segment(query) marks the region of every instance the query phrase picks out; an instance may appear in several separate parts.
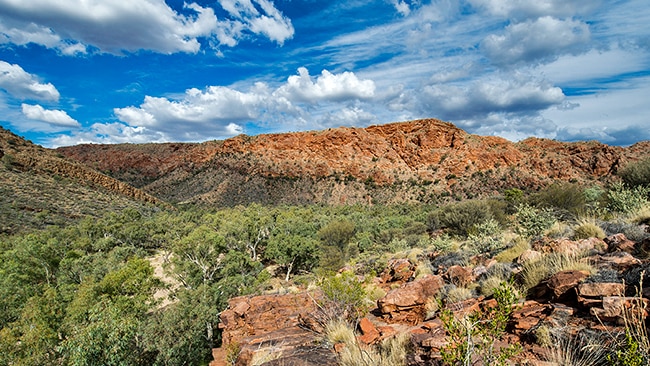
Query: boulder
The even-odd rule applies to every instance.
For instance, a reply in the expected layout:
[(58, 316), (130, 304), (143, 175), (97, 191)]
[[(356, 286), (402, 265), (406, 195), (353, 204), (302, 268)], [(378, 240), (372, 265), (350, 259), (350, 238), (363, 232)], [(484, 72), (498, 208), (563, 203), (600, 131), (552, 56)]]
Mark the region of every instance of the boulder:
[(473, 281), (474, 279), (472, 270), (467, 268), (456, 265), (449, 267), (444, 277), (448, 280), (447, 281), (459, 287), (465, 287)]
[(432, 275), (427, 275), (415, 281), (406, 283), (399, 287), (388, 292), (384, 298), (378, 300), (378, 310), (382, 318), (389, 322), (400, 322), (414, 324), (424, 320), (426, 312), (425, 305), (428, 299), (436, 295), (444, 285), (444, 281), (440, 276)]
[(373, 323), (366, 317), (363, 317), (359, 322), (359, 327), (361, 334), (357, 339), (362, 343), (369, 345), (375, 343), (380, 337), (380, 333)]
[(387, 267), (380, 275), (381, 280), (385, 283), (396, 282), (405, 282), (412, 278), (415, 272), (416, 265), (412, 263), (407, 259), (402, 258), (398, 259), (393, 259), (389, 261)]
[(606, 267), (620, 271), (623, 271), (641, 264), (641, 261), (633, 256), (629, 253), (624, 251), (616, 251), (599, 257), (600, 266)]
[(562, 297), (581, 283), (585, 279), (590, 275), (584, 271), (571, 270), (566, 271), (562, 271), (557, 273), (547, 280), (546, 284), (555, 299), (558, 299)]
[[(309, 323), (318, 324), (318, 319), (314, 319), (318, 313), (316, 300), (320, 294), (305, 293), (295, 294), (250, 296), (237, 297), (230, 299), (228, 308), (221, 313), (219, 327), (222, 331), (222, 348), (213, 350), (214, 360), (210, 366), (225, 365), (225, 358), (234, 345), (238, 345), (240, 350), (235, 365), (248, 365), (252, 359), (268, 359), (269, 361), (283, 358), (287, 355), (302, 355), (301, 360), (327, 360), (326, 354), (331, 351), (318, 347), (315, 333), (311, 330), (307, 330), (304, 325)], [(283, 364), (300, 365), (325, 365), (329, 363), (300, 363), (296, 360), (288, 360)], [(312, 353), (317, 353), (319, 357), (311, 357)]]
[(623, 251), (631, 254), (635, 254), (635, 243), (627, 238), (623, 233), (618, 233), (605, 238), (604, 241), (608, 246), (608, 252)]

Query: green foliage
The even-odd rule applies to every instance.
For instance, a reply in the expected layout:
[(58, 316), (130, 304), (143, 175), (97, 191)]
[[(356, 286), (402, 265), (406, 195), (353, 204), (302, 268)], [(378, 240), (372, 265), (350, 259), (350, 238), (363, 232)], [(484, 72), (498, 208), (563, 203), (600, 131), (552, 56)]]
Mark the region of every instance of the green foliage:
[(542, 234), (546, 230), (550, 228), (557, 221), (551, 209), (546, 208), (538, 209), (526, 204), (521, 204), (517, 209), (517, 211), (515, 215), (517, 223), (516, 232), (525, 237), (536, 237)]
[(351, 271), (346, 271), (339, 274), (326, 276), (321, 280), (319, 284), (324, 296), (324, 300), (322, 308), (330, 319), (345, 319), (353, 321), (361, 317), (367, 312), (366, 295), (363, 282)]
[(635, 187), (643, 186), (647, 187), (650, 186), (650, 157), (645, 159), (637, 162), (627, 164), (625, 167), (619, 170), (617, 174), (627, 186), (634, 188)]
[(501, 339), (505, 332), (507, 323), (513, 311), (513, 306), (519, 301), (519, 296), (511, 284), (503, 282), (498, 288), (494, 289), (494, 297), (497, 302), (496, 306), (477, 311), (465, 316), (459, 317), (446, 308), (442, 310), (440, 316), (449, 338), (448, 344), (441, 349), (441, 355), (445, 364), (454, 365), (472, 365), (477, 358), (485, 364), (507, 365), (509, 359), (521, 351), (520, 345), (512, 345), (500, 348), (495, 347), (495, 343)]
[(471, 251), (478, 254), (481, 253), (489, 253), (493, 254), (502, 250), (506, 247), (501, 235), (501, 228), (498, 222), (493, 219), (489, 219), (484, 222), (473, 226), (468, 236), (468, 243), (469, 241)]
[(622, 349), (615, 350), (614, 354), (607, 355), (607, 359), (612, 366), (642, 366), (647, 364), (647, 360), (640, 350), (639, 344), (628, 331), (626, 331), (625, 338), (625, 343)]
[(608, 208), (612, 211), (627, 214), (639, 209), (648, 204), (648, 197), (650, 193), (650, 188), (642, 186), (637, 186), (633, 188), (629, 188), (621, 183), (614, 183), (609, 189), (607, 194), (608, 202)]
[(467, 237), (471, 231), (475, 226), (483, 223), (493, 217), (491, 209), (489, 205), (486, 201), (470, 200), (446, 206), (437, 212), (437, 219), (431, 218), (430, 222), (434, 223), (436, 219), (440, 226), (449, 230), (451, 234), (463, 237)]
[(574, 232), (573, 239), (576, 240), (592, 238), (592, 237), (602, 239), (606, 237), (606, 235), (603, 229), (599, 227), (596, 223), (592, 222), (580, 222), (578, 226), (574, 228)]
[(538, 207), (554, 209), (559, 211), (563, 214), (567, 213), (573, 215), (578, 214), (584, 211), (586, 207), (586, 199), (583, 193), (583, 189), (580, 185), (572, 183), (556, 183), (545, 188), (533, 196), (530, 199), (533, 204)]

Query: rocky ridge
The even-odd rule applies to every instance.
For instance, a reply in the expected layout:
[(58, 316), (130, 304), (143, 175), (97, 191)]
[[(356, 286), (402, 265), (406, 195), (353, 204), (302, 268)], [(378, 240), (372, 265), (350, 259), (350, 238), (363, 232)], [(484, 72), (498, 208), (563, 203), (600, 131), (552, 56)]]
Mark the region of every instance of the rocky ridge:
[[(3, 222), (0, 232), (15, 232), (18, 226), (25, 225), (30, 226), (29, 221), (41, 221), (45, 224), (52, 220), (58, 220), (57, 216), (67, 218), (71, 218), (96, 213), (110, 207), (121, 208), (147, 204), (162, 205), (162, 201), (149, 194), (126, 183), (98, 172), (78, 162), (67, 159), (53, 151), (34, 144), (0, 127), (0, 158), (3, 162), (0, 166), (1, 203)], [(40, 214), (45, 221), (35, 217)]]
[(195, 143), (96, 145), (81, 145), (56, 149), (59, 153), (142, 189), (159, 198), (173, 202), (196, 202), (225, 205), (255, 202), (266, 203), (365, 203), (428, 202), (452, 194), (468, 197), (491, 193), (502, 188), (521, 187), (536, 188), (557, 180), (585, 182), (608, 178), (629, 161), (634, 161), (650, 154), (650, 142), (639, 143), (627, 148), (609, 146), (596, 142), (565, 143), (533, 137), (515, 144), (499, 137), (471, 135), (449, 123), (433, 119), (426, 119), (364, 128), (346, 127), (317, 131), (251, 136), (242, 135), (222, 141)]

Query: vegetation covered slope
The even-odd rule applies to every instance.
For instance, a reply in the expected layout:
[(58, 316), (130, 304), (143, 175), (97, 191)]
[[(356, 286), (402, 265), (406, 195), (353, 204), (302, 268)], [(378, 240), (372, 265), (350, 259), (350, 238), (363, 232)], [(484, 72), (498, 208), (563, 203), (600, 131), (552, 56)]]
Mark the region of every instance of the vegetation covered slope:
[(358, 203), (436, 202), (445, 197), (470, 198), (513, 187), (538, 189), (557, 180), (587, 182), (609, 177), (621, 166), (650, 154), (650, 143), (640, 143), (629, 148), (613, 147), (596, 142), (568, 143), (532, 138), (514, 144), (499, 137), (470, 135), (449, 123), (428, 119), (363, 128), (338, 128), (319, 131), (251, 136), (242, 135), (223, 141), (212, 141), (199, 144), (83, 145), (57, 149), (60, 153), (134, 185), (160, 198), (173, 202), (188, 202), (224, 205), (246, 204), (251, 202), (299, 204), (320, 202), (329, 204)]
[(0, 233), (13, 233), (25, 228), (42, 227), (53, 224), (59, 224), (88, 215), (99, 215), (105, 212), (119, 210), (129, 207), (138, 207), (148, 204), (161, 204), (162, 202), (150, 195), (127, 184), (97, 172), (77, 162), (68, 160), (52, 151), (33, 144), (0, 127)]

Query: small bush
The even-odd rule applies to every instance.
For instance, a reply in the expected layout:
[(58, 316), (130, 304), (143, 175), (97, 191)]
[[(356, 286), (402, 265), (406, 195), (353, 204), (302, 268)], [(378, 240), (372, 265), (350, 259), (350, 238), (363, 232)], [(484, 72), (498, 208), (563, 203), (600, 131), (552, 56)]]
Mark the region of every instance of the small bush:
[(525, 237), (536, 237), (542, 234), (546, 230), (552, 227), (556, 223), (556, 219), (552, 211), (548, 208), (538, 209), (523, 203), (517, 208), (517, 212), (515, 215), (517, 222), (516, 232)]
[(642, 208), (643, 207), (648, 204), (648, 196), (650, 193), (650, 188), (639, 186), (630, 189), (621, 183), (614, 183), (608, 191), (608, 207), (611, 211), (626, 214), (631, 213)]
[(646, 158), (648, 159), (628, 164), (616, 174), (621, 178), (624, 183), (630, 187), (645, 186), (650, 186), (650, 158)]
[(565, 213), (574, 215), (583, 212), (586, 207), (586, 200), (583, 192), (583, 188), (577, 184), (571, 183), (562, 183), (549, 186), (531, 197), (531, 201), (535, 206), (547, 208), (554, 208)]
[(560, 253), (551, 253), (545, 255), (538, 260), (526, 262), (523, 266), (521, 273), (521, 282), (524, 290), (527, 291), (536, 286), (542, 281), (561, 271), (570, 270), (583, 270), (593, 274), (594, 268), (582, 258), (579, 256)]
[(441, 226), (448, 229), (451, 234), (462, 237), (467, 237), (468, 235), (475, 226), (483, 223), (492, 218), (492, 213), (489, 205), (486, 201), (470, 200), (446, 206), (438, 213), (438, 219)]
[(516, 290), (508, 283), (503, 283), (493, 292), (497, 305), (459, 317), (449, 310), (444, 309), (440, 315), (444, 327), (449, 337), (449, 343), (441, 349), (443, 363), (452, 365), (469, 363), (473, 357), (478, 357), (486, 365), (507, 365), (510, 358), (520, 352), (522, 346), (512, 345), (505, 347), (495, 347), (495, 343), (504, 335), (507, 323), (513, 311), (513, 305), (518, 302), (519, 296)]
[(573, 239), (575, 240), (586, 239), (594, 237), (595, 238), (602, 239), (606, 237), (604, 230), (598, 226), (595, 220), (582, 219), (574, 229)]
[(341, 318), (352, 321), (357, 319), (367, 312), (367, 308), (366, 299), (367, 295), (362, 282), (357, 277), (354, 273), (347, 271), (337, 275), (325, 277), (319, 284), (323, 292), (325, 300), (321, 307), (331, 319)]
[(476, 254), (485, 253), (494, 253), (503, 250), (505, 246), (501, 232), (501, 228), (496, 220), (492, 219), (489, 219), (484, 222), (476, 225), (472, 228), (468, 236), (468, 241), (469, 251)]

